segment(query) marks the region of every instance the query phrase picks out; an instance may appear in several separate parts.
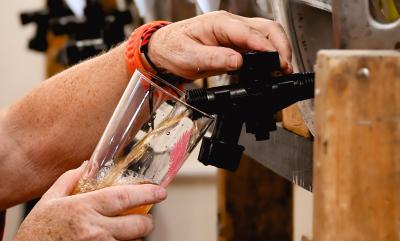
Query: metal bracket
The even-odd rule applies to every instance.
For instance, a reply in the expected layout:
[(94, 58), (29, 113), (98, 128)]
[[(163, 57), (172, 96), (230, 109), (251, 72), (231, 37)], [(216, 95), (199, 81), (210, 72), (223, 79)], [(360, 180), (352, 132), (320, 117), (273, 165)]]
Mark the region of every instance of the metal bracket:
[(293, 134), (279, 127), (278, 126), (277, 130), (271, 133), (270, 140), (266, 141), (255, 142), (253, 135), (246, 133), (244, 129), (242, 131), (239, 143), (245, 146), (245, 154), (251, 157), (261, 164), (270, 169), (281, 176), (311, 192), (312, 191), (313, 167), (312, 150), (313, 142), (310, 140)]
[(391, 23), (380, 23), (373, 18), (371, 14), (368, 0), (354, 0), (350, 1), (346, 0), (332, 0), (332, 6), (334, 37), (336, 47), (342, 49), (400, 49), (400, 19)]

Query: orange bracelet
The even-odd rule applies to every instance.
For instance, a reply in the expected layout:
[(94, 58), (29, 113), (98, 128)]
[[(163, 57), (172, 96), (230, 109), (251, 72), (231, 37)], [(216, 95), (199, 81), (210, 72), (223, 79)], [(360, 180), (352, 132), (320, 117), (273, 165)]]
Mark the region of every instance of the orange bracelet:
[[(146, 67), (142, 61), (142, 57), (141, 48), (143, 45), (147, 45), (149, 41), (152, 34), (158, 29), (171, 23), (167, 21), (155, 21), (147, 24), (143, 25), (135, 30), (128, 39), (127, 48), (125, 53), (125, 57), (127, 66), (130, 73), (133, 74), (136, 69), (143, 69), (153, 74), (156, 74), (156, 70), (152, 68)], [(152, 65), (149, 63), (150, 67)]]
[[(168, 76), (161, 73), (159, 73), (157, 68), (146, 55), (148, 44), (153, 33), (160, 28), (172, 23), (167, 21), (155, 21), (147, 24), (143, 25), (135, 30), (131, 35), (128, 40), (125, 56), (127, 66), (130, 73), (133, 74), (136, 69), (142, 69), (152, 74), (157, 75), (162, 78)], [(172, 79), (165, 79), (171, 84), (175, 85), (179, 90), (183, 91), (185, 86), (181, 83), (185, 81), (181, 78), (174, 75)], [(172, 90), (165, 89), (173, 95), (177, 94)], [(144, 65), (143, 60), (146, 59), (148, 63)], [(149, 77), (151, 80), (151, 76), (146, 76)]]

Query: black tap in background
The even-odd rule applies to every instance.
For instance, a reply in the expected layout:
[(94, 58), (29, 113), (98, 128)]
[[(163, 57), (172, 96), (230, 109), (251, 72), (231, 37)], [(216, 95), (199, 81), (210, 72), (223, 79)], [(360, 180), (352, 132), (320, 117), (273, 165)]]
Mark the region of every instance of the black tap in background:
[(186, 99), (187, 103), (211, 115), (216, 115), (216, 123), (211, 137), (204, 137), (199, 155), (199, 161), (206, 165), (211, 165), (233, 171), (237, 169), (244, 149), (238, 142), (243, 124), (245, 124), (247, 133), (254, 134), (257, 141), (269, 139), (269, 132), (276, 130), (276, 122), (274, 116), (276, 112), (298, 101), (314, 97), (314, 73), (301, 73), (286, 75), (282, 75), (280, 65), (279, 56), (277, 52), (251, 52), (243, 54), (243, 67), (238, 71), (239, 83), (211, 88), (190, 90), (186, 92)]
[(67, 65), (72, 65), (108, 50), (115, 45), (123, 41), (126, 37), (124, 29), (126, 25), (130, 24), (134, 21), (130, 10), (117, 10), (110, 12), (106, 11), (103, 7), (101, 1), (97, 0), (86, 0), (86, 6), (84, 10), (84, 17), (79, 17), (72, 15), (50, 20), (50, 25), (51, 29), (55, 35), (68, 35), (69, 39), (68, 43), (60, 53), (60, 62)]
[(46, 0), (46, 8), (30, 12), (24, 12), (20, 14), (21, 23), (24, 25), (32, 23), (36, 25), (36, 31), (34, 36), (29, 42), (28, 47), (33, 50), (41, 52), (45, 52), (48, 47), (47, 36), (49, 29), (49, 25), (50, 19), (59, 18), (65, 16), (72, 15), (72, 13), (62, 0)]
[(29, 48), (38, 51), (45, 52), (48, 47), (47, 36), (49, 31), (56, 35), (69, 35), (68, 42), (64, 48), (59, 52), (58, 62), (67, 65), (72, 65), (109, 49), (113, 46), (123, 41), (126, 37), (124, 29), (126, 25), (131, 24), (133, 19), (130, 9), (124, 10), (106, 11), (103, 7), (101, 0), (86, 0), (86, 4), (83, 17), (75, 16), (64, 2), (64, 0), (47, 0), (46, 4), (46, 8), (36, 11), (23, 13), (20, 15), (22, 24), (35, 23), (38, 27), (34, 37), (29, 41)]

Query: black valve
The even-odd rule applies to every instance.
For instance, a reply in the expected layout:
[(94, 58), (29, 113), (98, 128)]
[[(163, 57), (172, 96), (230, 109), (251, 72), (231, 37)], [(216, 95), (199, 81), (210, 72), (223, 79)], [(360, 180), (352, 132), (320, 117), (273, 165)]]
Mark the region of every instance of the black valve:
[(286, 75), (282, 75), (280, 65), (279, 56), (277, 52), (251, 52), (243, 54), (243, 67), (236, 73), (239, 78), (239, 83), (235, 84), (204, 89), (197, 89), (186, 91), (186, 99), (187, 103), (211, 115), (216, 115), (216, 122), (211, 138), (205, 137), (204, 136), (198, 160), (206, 165), (211, 165), (233, 171), (237, 169), (244, 149), (238, 142), (243, 124), (246, 126), (246, 132), (254, 135), (257, 141), (269, 139), (269, 132), (276, 130), (276, 122), (274, 117), (276, 112), (298, 101), (314, 97), (314, 73), (301, 73)]

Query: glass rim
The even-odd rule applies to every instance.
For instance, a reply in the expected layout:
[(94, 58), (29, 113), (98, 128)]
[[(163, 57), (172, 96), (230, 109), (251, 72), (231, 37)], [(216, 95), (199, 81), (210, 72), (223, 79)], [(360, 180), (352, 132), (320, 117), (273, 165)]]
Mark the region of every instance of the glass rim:
[(150, 77), (155, 79), (159, 81), (167, 86), (182, 97), (186, 97), (186, 93), (174, 86), (164, 79), (152, 73), (141, 68), (137, 68), (132, 76), (133, 77), (137, 71), (145, 81), (152, 85), (160, 91), (187, 107), (198, 112), (203, 116), (215, 121), (215, 117), (212, 116), (187, 103), (186, 101), (182, 100), (176, 96), (165, 90), (165, 89), (155, 82), (148, 78), (149, 75)]

